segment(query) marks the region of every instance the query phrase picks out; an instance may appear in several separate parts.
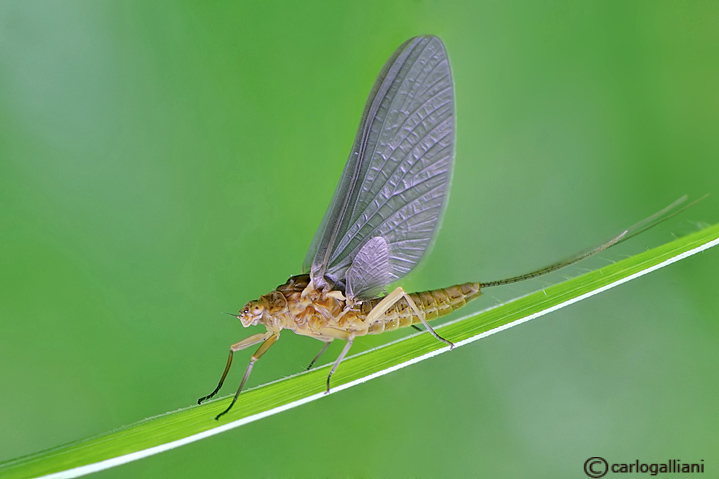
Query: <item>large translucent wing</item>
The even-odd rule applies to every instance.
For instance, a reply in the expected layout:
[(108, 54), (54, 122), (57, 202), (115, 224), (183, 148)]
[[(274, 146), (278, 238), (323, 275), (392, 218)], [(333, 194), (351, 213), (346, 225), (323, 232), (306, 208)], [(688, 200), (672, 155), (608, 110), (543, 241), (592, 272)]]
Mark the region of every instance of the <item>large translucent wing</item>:
[[(395, 52), (382, 69), (369, 96), (352, 150), (332, 200), (313, 241), (303, 266), (304, 272), (309, 270), (315, 285), (326, 285), (325, 277), (334, 282), (344, 283), (349, 268), (365, 243), (375, 237), (383, 237), (389, 250), (388, 271), (382, 271), (374, 277), (362, 278), (362, 290), (373, 292), (404, 276), (416, 266), (432, 239), (443, 211), (452, 170), (454, 153), (454, 95), (450, 65), (442, 42), (436, 37), (424, 36), (410, 39)], [(372, 258), (363, 257), (364, 264), (372, 263)]]

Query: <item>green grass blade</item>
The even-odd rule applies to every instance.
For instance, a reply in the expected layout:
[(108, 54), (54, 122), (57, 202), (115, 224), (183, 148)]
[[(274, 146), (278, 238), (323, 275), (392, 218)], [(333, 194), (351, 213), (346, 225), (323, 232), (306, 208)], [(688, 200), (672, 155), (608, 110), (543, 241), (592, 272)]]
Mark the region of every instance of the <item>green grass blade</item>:
[[(228, 405), (229, 397), (200, 406), (194, 406), (147, 419), (100, 436), (75, 442), (37, 453), (0, 463), (0, 476), (5, 478), (50, 477), (76, 477), (112, 467), (196, 441), (323, 397), (328, 366), (286, 378), (244, 392), (232, 411), (219, 422), (212, 419)], [(452, 322), (438, 328), (443, 336), (453, 341), (459, 347), (494, 333), (525, 322), (571, 304), (719, 244), (719, 225), (714, 225), (690, 235), (494, 308)], [(334, 393), (425, 359), (448, 351), (448, 347), (428, 334), (418, 334), (344, 360), (333, 380)]]

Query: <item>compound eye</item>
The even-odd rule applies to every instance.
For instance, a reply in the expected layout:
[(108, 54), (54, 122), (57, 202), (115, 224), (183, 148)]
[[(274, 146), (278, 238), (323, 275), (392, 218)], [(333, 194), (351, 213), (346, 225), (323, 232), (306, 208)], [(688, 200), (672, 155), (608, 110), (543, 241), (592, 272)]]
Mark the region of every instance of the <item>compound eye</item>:
[(254, 305), (252, 308), (252, 313), (254, 316), (258, 316), (262, 314), (262, 310), (263, 308), (259, 305)]

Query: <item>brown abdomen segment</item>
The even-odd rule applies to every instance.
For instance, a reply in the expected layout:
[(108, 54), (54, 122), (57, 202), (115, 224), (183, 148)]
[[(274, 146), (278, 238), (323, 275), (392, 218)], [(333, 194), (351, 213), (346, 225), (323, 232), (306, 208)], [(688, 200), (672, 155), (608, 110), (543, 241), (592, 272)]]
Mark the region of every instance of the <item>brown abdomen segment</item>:
[[(457, 309), (464, 306), (470, 301), (481, 295), (480, 283), (465, 283), (459, 285), (428, 291), (408, 294), (419, 308), (425, 313), (425, 320), (429, 321), (448, 314)], [(368, 334), (379, 334), (383, 332), (409, 326), (421, 322), (409, 306), (406, 300), (402, 298), (385, 313), (383, 320), (370, 325)], [(362, 313), (367, 314), (382, 300), (381, 298), (363, 303)]]

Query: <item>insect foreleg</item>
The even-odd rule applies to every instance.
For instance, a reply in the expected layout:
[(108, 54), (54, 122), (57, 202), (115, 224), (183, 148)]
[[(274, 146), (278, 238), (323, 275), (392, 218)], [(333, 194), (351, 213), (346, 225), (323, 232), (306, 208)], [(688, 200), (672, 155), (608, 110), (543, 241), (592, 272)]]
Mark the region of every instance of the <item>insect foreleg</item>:
[(327, 386), (325, 394), (328, 394), (330, 390), (330, 380), (333, 374), (337, 368), (348, 352), (352, 345), (354, 338), (354, 334), (350, 334), (348, 338), (345, 346), (337, 359), (334, 364), (327, 378)]
[(233, 358), (233, 353), (259, 343), (266, 340), (271, 333), (267, 332), (265, 333), (257, 334), (244, 339), (237, 343), (231, 345), (225, 369), (217, 386), (212, 393), (202, 398), (198, 399), (198, 404), (215, 396), (222, 386), (231, 366)]
[[(240, 385), (230, 405), (222, 412), (215, 417), (216, 420), (228, 412), (234, 405), (243, 389), (246, 382), (249, 377), (255, 362), (264, 355), (264, 354), (279, 338), (279, 333), (269, 331), (265, 333), (252, 336), (234, 345), (231, 350), (233, 352), (250, 346), (264, 339), (264, 342), (252, 356), (246, 370)], [(251, 338), (256, 340), (254, 342), (250, 342)]]
[(455, 347), (453, 343), (445, 339), (436, 333), (426, 320), (424, 313), (416, 304), (409, 294), (401, 287), (397, 287), (396, 289), (382, 299), (368, 315), (365, 321), (369, 326), (377, 321), (381, 321), (385, 313), (398, 302), (403, 298), (428, 331), (437, 339), (447, 344), (452, 348)]

